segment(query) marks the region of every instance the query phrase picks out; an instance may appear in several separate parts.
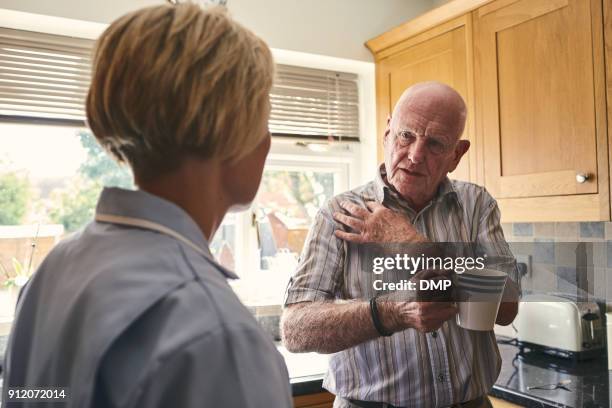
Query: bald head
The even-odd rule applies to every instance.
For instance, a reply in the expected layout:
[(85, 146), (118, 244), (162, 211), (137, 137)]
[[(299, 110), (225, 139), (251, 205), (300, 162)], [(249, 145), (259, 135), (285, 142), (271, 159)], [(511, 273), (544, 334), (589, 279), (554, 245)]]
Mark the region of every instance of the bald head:
[(388, 122), (384, 137), (386, 181), (395, 188), (413, 207), (417, 211), (425, 206), (436, 193), (437, 189), (448, 173), (453, 171), (469, 148), (470, 142), (466, 140), (459, 140), (463, 132), (466, 120), (467, 110), (466, 105), (459, 93), (447, 85), (437, 82), (423, 82), (408, 88), (401, 96)]
[(406, 89), (401, 96), (395, 106), (392, 117), (392, 124), (395, 117), (399, 120), (412, 113), (429, 119), (444, 125), (447, 129), (452, 130), (452, 138), (457, 141), (463, 132), (467, 114), (466, 104), (460, 94), (455, 90), (449, 86), (443, 83), (434, 81), (418, 83)]

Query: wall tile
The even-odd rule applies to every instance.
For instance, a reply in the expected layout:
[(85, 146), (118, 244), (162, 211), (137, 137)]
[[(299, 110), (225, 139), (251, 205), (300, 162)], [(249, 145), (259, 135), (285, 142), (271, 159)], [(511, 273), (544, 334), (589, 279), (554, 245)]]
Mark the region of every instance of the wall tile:
[(562, 279), (567, 281), (570, 282), (575, 283), (577, 279), (577, 271), (575, 267), (571, 267), (559, 266), (556, 269), (558, 279)]
[(555, 236), (556, 240), (561, 241), (569, 242), (578, 241), (578, 235), (579, 237), (578, 228), (578, 223), (574, 222), (567, 222), (563, 223), (555, 223)]
[(534, 237), (532, 236), (513, 236), (511, 242), (516, 242), (525, 243), (534, 242)]
[(553, 223), (548, 223), (544, 222), (546, 223), (535, 223), (533, 224), (534, 228), (534, 236), (541, 238), (554, 238), (555, 236), (555, 224)]
[(594, 268), (594, 267), (590, 266), (585, 268), (582, 267), (577, 269), (576, 274), (576, 284), (578, 288), (580, 294), (586, 296), (593, 293)]
[[(512, 233), (511, 251), (516, 254), (532, 254), (532, 276), (522, 278), (522, 290), (542, 292), (561, 292), (573, 295), (587, 295), (591, 298), (604, 300), (612, 304), (612, 222), (587, 222), (583, 223), (566, 222), (562, 223), (516, 223), (504, 225), (505, 230)], [(577, 250), (581, 242), (587, 243), (580, 246), (581, 251), (577, 260)]]
[(605, 222), (605, 239), (608, 240), (612, 240), (612, 222)]
[(607, 266), (608, 268), (612, 268), (612, 241), (608, 241), (604, 244), (606, 245), (607, 261)]
[(579, 243), (575, 242), (555, 242), (555, 264), (559, 266), (576, 267), (576, 249)]
[(533, 255), (534, 248), (533, 250), (534, 243), (532, 242), (525, 242), (511, 241), (513, 242), (509, 242), (509, 245), (511, 250), (513, 254), (518, 255)]
[(557, 282), (556, 269), (553, 265), (533, 263), (532, 266), (532, 272), (531, 277), (526, 281), (530, 289), (539, 292), (553, 292), (557, 290)]
[(592, 245), (592, 265), (599, 267), (606, 267), (608, 258), (607, 254), (608, 250), (608, 242), (602, 242), (594, 242)]
[(607, 302), (612, 302), (612, 269), (607, 267), (606, 272), (605, 280), (606, 286), (606, 298)]
[(603, 222), (581, 222), (580, 225), (580, 238), (595, 238), (604, 239), (604, 231), (605, 231)]
[(555, 263), (555, 245), (553, 241), (549, 239), (540, 239), (536, 238), (534, 241), (534, 252), (533, 256), (534, 258), (534, 262), (545, 263)]
[(607, 272), (605, 268), (596, 267), (594, 270), (593, 292), (592, 292), (595, 297), (599, 299), (606, 299), (606, 274)]
[(578, 287), (577, 287), (575, 282), (569, 282), (563, 279), (559, 279), (557, 282), (557, 288), (558, 292), (559, 292), (566, 295), (575, 296), (578, 294)]
[(513, 226), (513, 235), (518, 237), (521, 236), (532, 236), (533, 234), (533, 224), (531, 223), (514, 223)]
[(564, 294), (573, 295), (577, 295), (578, 291), (577, 278), (577, 273), (576, 268), (559, 266), (561, 267), (557, 267), (557, 290)]

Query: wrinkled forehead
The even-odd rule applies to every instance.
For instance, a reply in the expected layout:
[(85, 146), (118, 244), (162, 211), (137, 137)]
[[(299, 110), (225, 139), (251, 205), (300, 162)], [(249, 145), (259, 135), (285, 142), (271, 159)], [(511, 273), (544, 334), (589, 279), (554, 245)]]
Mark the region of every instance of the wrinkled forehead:
[(402, 96), (396, 105), (393, 113), (391, 126), (394, 130), (409, 129), (425, 134), (434, 131), (439, 134), (444, 134), (453, 138), (459, 138), (462, 131), (465, 119), (465, 104), (459, 95), (452, 90), (435, 87), (427, 87), (414, 90), (409, 89)]

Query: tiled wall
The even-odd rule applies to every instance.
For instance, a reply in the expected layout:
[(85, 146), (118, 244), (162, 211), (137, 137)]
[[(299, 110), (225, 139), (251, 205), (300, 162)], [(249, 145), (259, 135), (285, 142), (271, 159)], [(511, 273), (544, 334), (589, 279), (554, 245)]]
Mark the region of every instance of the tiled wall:
[(523, 278), (522, 285), (524, 290), (532, 290), (583, 294), (588, 293), (590, 298), (612, 304), (612, 222), (590, 222), (578, 223), (516, 223), (502, 224), (506, 239), (510, 244), (515, 255), (531, 254), (532, 274)]

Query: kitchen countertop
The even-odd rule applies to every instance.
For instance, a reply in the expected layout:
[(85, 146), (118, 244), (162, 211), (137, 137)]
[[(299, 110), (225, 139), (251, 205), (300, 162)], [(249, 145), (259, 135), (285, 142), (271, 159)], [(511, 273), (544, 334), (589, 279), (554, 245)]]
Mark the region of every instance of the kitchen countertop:
[[(606, 407), (612, 406), (609, 390), (612, 378), (607, 369), (607, 359), (605, 353), (599, 359), (575, 363), (551, 356), (533, 355), (520, 356), (518, 346), (500, 343), (499, 347), (502, 358), (502, 367), (497, 381), (490, 394), (495, 397), (526, 407), (569, 407), (573, 408)], [(289, 353), (279, 344), (278, 349), (284, 357), (287, 364), (294, 396), (323, 392), (322, 380), (327, 367), (328, 356), (313, 353), (299, 354)], [(528, 386), (556, 383), (562, 380), (572, 380), (566, 386), (567, 390), (562, 389), (552, 390), (527, 390)], [(498, 336), (499, 341), (509, 340)]]
[(291, 353), (278, 343), (277, 348), (284, 358), (288, 369), (293, 396), (307, 395), (326, 391), (322, 387), (323, 376), (327, 370), (328, 356), (323, 354), (313, 353)]
[[(566, 359), (539, 354), (532, 354), (520, 355), (518, 346), (500, 343), (499, 347), (502, 358), (502, 368), (496, 384), (490, 395), (527, 407), (609, 407), (611, 402), (610, 397), (610, 384), (612, 380), (607, 367), (607, 358), (604, 351), (599, 358), (575, 363)], [(552, 390), (527, 390), (527, 386), (554, 384), (563, 380), (571, 380), (566, 386), (567, 390), (562, 389)], [(498, 336), (498, 340), (504, 341), (509, 339)]]

